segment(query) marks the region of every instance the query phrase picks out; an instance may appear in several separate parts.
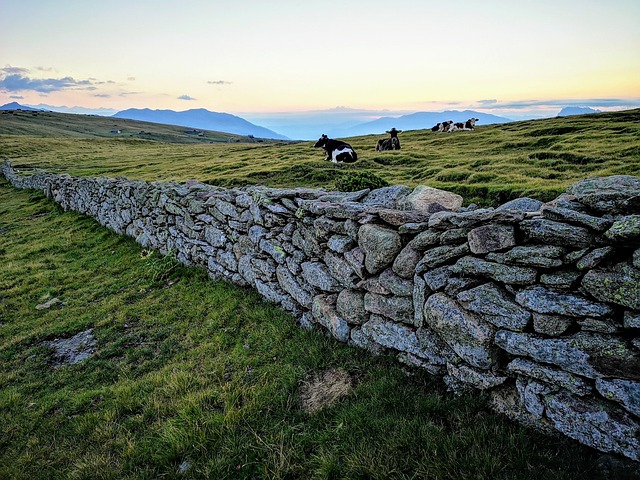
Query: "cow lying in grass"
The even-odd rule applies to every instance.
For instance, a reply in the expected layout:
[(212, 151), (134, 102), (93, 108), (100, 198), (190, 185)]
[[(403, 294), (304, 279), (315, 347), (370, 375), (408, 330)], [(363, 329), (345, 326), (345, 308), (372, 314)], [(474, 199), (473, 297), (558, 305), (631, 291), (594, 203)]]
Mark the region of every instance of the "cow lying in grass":
[(472, 118), (464, 122), (457, 122), (452, 125), (449, 129), (449, 132), (453, 132), (458, 130), (465, 131), (469, 131), (474, 130), (475, 127), (475, 123), (480, 120), (476, 118)]
[(328, 138), (324, 133), (314, 145), (315, 148), (323, 148), (326, 154), (325, 160), (331, 161), (333, 163), (351, 163), (357, 161), (357, 155), (354, 149), (348, 144), (341, 141)]
[(389, 131), (386, 131), (386, 133), (391, 134), (390, 138), (378, 140), (375, 150), (377, 151), (396, 150), (400, 150), (400, 142), (397, 135), (403, 132), (393, 128)]
[(433, 127), (430, 129), (434, 132), (445, 132), (449, 131), (451, 126), (453, 123), (452, 119), (448, 121), (442, 122), (437, 124)]

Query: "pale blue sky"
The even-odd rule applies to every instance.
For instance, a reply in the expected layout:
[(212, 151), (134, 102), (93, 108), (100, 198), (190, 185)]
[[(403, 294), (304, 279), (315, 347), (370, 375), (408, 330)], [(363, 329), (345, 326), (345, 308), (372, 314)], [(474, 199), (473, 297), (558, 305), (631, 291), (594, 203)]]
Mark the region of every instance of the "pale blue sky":
[(640, 105), (640, 0), (616, 0), (454, 1), (325, 1), (321, 3), (281, 0), (266, 2), (234, 1), (94, 0), (0, 0), (0, 103), (15, 101), (26, 104), (73, 105), (119, 109), (134, 107), (184, 109), (200, 107), (233, 113), (312, 110), (345, 106), (358, 109), (408, 111), (453, 108), (481, 108), (506, 114), (512, 106), (542, 110), (547, 103), (575, 102), (595, 106)]

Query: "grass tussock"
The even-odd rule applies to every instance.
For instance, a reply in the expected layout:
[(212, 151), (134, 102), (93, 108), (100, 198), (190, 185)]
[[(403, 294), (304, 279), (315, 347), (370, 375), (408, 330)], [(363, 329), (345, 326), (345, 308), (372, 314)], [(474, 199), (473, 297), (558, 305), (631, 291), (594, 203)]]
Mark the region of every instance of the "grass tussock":
[[(487, 411), (482, 397), (452, 397), (424, 373), (409, 375), (388, 356), (375, 357), (331, 340), (319, 332), (299, 329), (292, 318), (259, 298), (257, 294), (222, 282), (210, 281), (204, 271), (174, 264), (172, 260), (147, 253), (131, 240), (108, 232), (92, 220), (60, 209), (37, 193), (14, 190), (0, 179), (0, 426), (0, 478), (25, 479), (154, 479), (158, 478), (273, 479), (433, 478), (442, 479), (565, 479), (606, 478), (594, 452), (565, 439), (549, 438), (520, 427)], [(55, 368), (47, 342), (90, 329), (96, 340), (92, 356), (85, 361)], [(309, 383), (320, 393), (322, 383), (339, 387), (312, 413), (302, 407)], [(61, 299), (45, 308), (35, 308), (53, 298)]]

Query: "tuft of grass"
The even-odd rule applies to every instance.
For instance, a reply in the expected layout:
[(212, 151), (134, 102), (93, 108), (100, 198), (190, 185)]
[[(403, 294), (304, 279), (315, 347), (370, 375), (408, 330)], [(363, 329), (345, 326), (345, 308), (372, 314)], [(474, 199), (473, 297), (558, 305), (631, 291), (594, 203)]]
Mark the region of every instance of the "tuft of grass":
[[(566, 439), (550, 438), (516, 425), (488, 411), (482, 397), (453, 397), (424, 372), (407, 372), (388, 356), (375, 357), (326, 337), (322, 332), (297, 328), (294, 319), (252, 292), (223, 282), (212, 282), (200, 268), (173, 267), (173, 260), (146, 252), (131, 240), (108, 231), (93, 220), (61, 209), (38, 193), (15, 190), (0, 179), (0, 426), (0, 479), (125, 478), (255, 479), (330, 478), (553, 479), (611, 478), (609, 473), (599, 468), (599, 455)], [(78, 364), (53, 368), (45, 341), (90, 329), (98, 342), (94, 356)], [(342, 372), (356, 380), (332, 402), (311, 413), (301, 408), (305, 383), (327, 371)], [(39, 311), (34, 306), (55, 296), (64, 303)], [(618, 479), (635, 470), (619, 469), (612, 476)], [(181, 281), (157, 281), (151, 271), (163, 278)]]

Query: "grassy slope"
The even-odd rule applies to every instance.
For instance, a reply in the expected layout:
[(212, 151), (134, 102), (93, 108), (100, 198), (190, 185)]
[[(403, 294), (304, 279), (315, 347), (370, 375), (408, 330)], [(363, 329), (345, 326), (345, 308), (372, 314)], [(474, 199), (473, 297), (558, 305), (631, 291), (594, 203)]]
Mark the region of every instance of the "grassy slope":
[[(0, 133), (8, 135), (15, 135), (41, 137), (58, 137), (70, 139), (90, 138), (94, 139), (101, 138), (136, 139), (157, 142), (184, 144), (202, 144), (239, 142), (256, 143), (256, 139), (251, 139), (245, 136), (205, 130), (201, 130), (205, 136), (184, 133), (191, 128), (125, 119), (100, 116), (71, 114), (52, 112), (39, 112), (15, 110), (0, 111)], [(111, 130), (120, 130), (121, 134), (112, 134)]]
[(323, 152), (312, 148), (312, 143), (179, 145), (130, 139), (81, 138), (37, 137), (38, 118), (24, 115), (32, 119), (31, 136), (13, 135), (5, 127), (4, 117), (0, 115), (0, 155), (23, 165), (34, 165), (51, 170), (79, 175), (123, 175), (131, 178), (151, 180), (178, 180), (197, 179), (224, 186), (260, 183), (272, 186), (318, 186), (333, 188), (337, 178), (348, 172), (370, 171), (393, 184), (424, 184), (458, 192), (468, 200), (489, 204), (524, 195), (547, 200), (564, 191), (568, 185), (589, 176), (621, 174), (640, 175), (640, 110), (549, 119), (477, 127), (476, 131), (439, 134), (426, 130), (401, 133), (402, 150), (397, 152), (374, 152), (377, 136), (356, 137), (348, 140), (358, 150), (360, 161), (337, 167), (323, 161)]
[[(409, 377), (387, 357), (375, 357), (296, 326), (293, 319), (260, 299), (256, 293), (209, 280), (202, 270), (182, 268), (145, 254), (132, 240), (114, 235), (89, 218), (63, 211), (37, 193), (14, 190), (0, 180), (0, 329), (0, 478), (34, 479), (47, 478), (300, 478), (569, 479), (602, 478), (591, 451), (567, 440), (545, 438), (486, 411), (479, 396), (454, 398), (421, 373)], [(299, 386), (307, 374), (331, 367), (340, 367), (358, 378), (358, 385), (347, 399), (314, 415), (303, 412), (299, 405)], [(69, 336), (91, 327), (98, 341), (96, 356), (83, 363), (54, 369), (43, 341)], [(36, 305), (56, 296), (64, 302), (46, 310), (35, 310)], [(186, 475), (177, 475), (178, 467), (186, 459), (191, 466)]]

